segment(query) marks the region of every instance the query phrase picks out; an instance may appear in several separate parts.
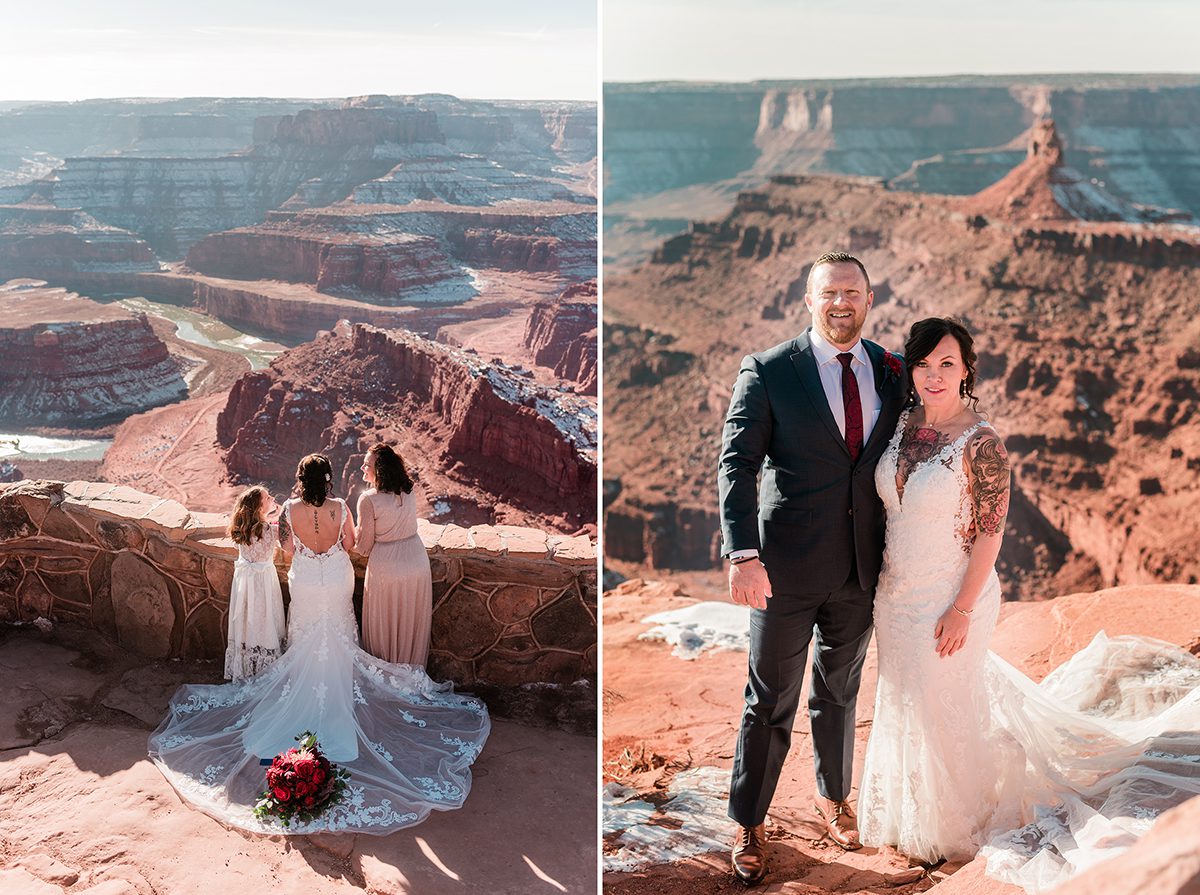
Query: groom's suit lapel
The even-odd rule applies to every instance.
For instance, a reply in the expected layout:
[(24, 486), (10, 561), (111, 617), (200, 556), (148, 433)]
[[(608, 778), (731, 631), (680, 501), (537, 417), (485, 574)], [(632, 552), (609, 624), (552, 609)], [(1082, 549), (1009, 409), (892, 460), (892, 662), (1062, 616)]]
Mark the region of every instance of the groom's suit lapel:
[(794, 350), (790, 358), (800, 380), (814, 408), (834, 439), (849, 456), (849, 450), (830, 408), (820, 377), (815, 357), (812, 351), (807, 330), (798, 336), (794, 344)]

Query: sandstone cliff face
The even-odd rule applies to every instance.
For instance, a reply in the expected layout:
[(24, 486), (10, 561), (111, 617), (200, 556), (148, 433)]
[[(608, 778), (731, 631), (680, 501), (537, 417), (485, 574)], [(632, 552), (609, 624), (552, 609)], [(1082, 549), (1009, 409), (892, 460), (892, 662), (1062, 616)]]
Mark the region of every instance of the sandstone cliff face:
[(318, 289), (386, 304), (462, 301), (476, 294), (470, 268), (493, 268), (506, 271), (551, 272), (574, 278), (595, 276), (595, 212), (562, 203), (522, 203), (510, 209), (463, 208), (437, 203), (421, 203), (409, 209), (394, 206), (372, 207), (341, 206), (335, 209), (275, 213), (262, 225), (212, 235), (198, 242), (188, 254), (187, 266), (202, 273), (223, 277), (252, 279), (271, 278), (315, 285)]
[[(740, 356), (792, 337), (810, 322), (802, 300), (810, 260), (831, 247), (851, 251), (866, 262), (877, 296), (865, 334), (898, 351), (911, 322), (935, 314), (961, 314), (977, 336), (982, 406), (1005, 438), (1015, 462), (1014, 499), (1001, 567), (1009, 597), (1045, 597), (1069, 589), (1160, 581), (1190, 581), (1200, 576), (1190, 545), (1198, 536), (1194, 483), (1200, 456), (1195, 424), (1200, 408), (1200, 329), (1170, 296), (1191, 294), (1199, 288), (1200, 240), (1187, 228), (1021, 218), (1017, 207), (991, 217), (973, 212), (980, 201), (890, 191), (875, 180), (782, 175), (762, 189), (742, 194), (732, 212), (664, 245), (651, 265), (605, 283), (608, 468), (614, 481), (606, 517), (613, 558), (640, 564), (711, 568), (716, 552), (714, 465), (723, 417)], [(1053, 195), (1050, 165), (1038, 190)]]
[(1030, 128), (1027, 159), (998, 181), (972, 198), (963, 208), (975, 214), (1029, 222), (1046, 221), (1111, 221), (1145, 223), (1193, 223), (1192, 216), (1186, 212), (1160, 209), (1128, 202), (1110, 193), (1098, 179), (1086, 177), (1066, 164), (1063, 142), (1052, 119), (1043, 119)]
[(197, 158), (227, 155), (251, 145), (256, 118), (270, 114), (282, 116), (322, 102), (277, 99), (192, 98), (188, 99), (119, 99), (32, 103), (0, 110), (0, 188), (5, 184), (28, 184), (31, 179), (45, 177), (66, 158), (115, 154)]
[(362, 453), (377, 440), (397, 442), (411, 465), (477, 501), (509, 504), (532, 519), (547, 518), (572, 531), (594, 519), (592, 505), (596, 474), (596, 414), (591, 402), (562, 391), (536, 385), (502, 365), (484, 362), (477, 356), (406, 333), (358, 325), (322, 337), (277, 359), (267, 370), (245, 375), (234, 387), (216, 428), (230, 472), (290, 489), (298, 457), (319, 449), (331, 457), (342, 494), (355, 489)]
[(387, 239), (369, 235), (356, 240), (353, 236), (336, 232), (291, 231), (285, 226), (264, 225), (213, 234), (196, 243), (188, 253), (186, 266), (203, 274), (236, 279), (275, 279), (313, 284), (318, 290), (335, 294), (365, 294), (391, 304), (408, 292), (462, 277), (457, 267), (447, 258), (435, 237), (399, 233)]
[(96, 273), (158, 270), (159, 264), (153, 252), (145, 242), (126, 230), (103, 225), (79, 210), (42, 205), (0, 206), (0, 280), (19, 277), (49, 278), (60, 279), (78, 272)]
[[(532, 351), (537, 364), (549, 367), (560, 377), (577, 381), (585, 394), (597, 394), (598, 352), (596, 307), (594, 302), (595, 286), (593, 282), (592, 287), (593, 302), (556, 301), (539, 303), (533, 308), (526, 326), (524, 345)], [(572, 296), (582, 295), (582, 290), (568, 290)]]
[(187, 389), (177, 364), (145, 318), (117, 307), (101, 305), (62, 290), (16, 282), (0, 288), (0, 402), (0, 418), (18, 426), (47, 425), (73, 427), (105, 424), (156, 406), (183, 398)]
[[(0, 202), (21, 203), (37, 195), (59, 207), (79, 207), (103, 222), (135, 232), (167, 260), (179, 259), (204, 234), (262, 223), (270, 209), (316, 207), (344, 200), (358, 188), (378, 180), (378, 186), (364, 190), (365, 202), (393, 202), (435, 197), (480, 205), (517, 199), (574, 200), (578, 197), (559, 167), (593, 158), (576, 136), (563, 142), (548, 130), (539, 108), (505, 108), (486, 102), (467, 103), (445, 96), (400, 98), (366, 97), (351, 99), (338, 108), (297, 108), (298, 103), (259, 104), (262, 114), (250, 134), (239, 116), (196, 100), (205, 113), (170, 115), (155, 107), (155, 115), (130, 117), (123, 136), (110, 135), (79, 150), (68, 140), (61, 155), (47, 154), (38, 172), (66, 159), (35, 184), (19, 177), (0, 178)], [(422, 170), (421, 159), (437, 158), (466, 169), (457, 190), (440, 170)], [(570, 108), (580, 122), (560, 130), (578, 135), (595, 106)], [(216, 146), (235, 138), (250, 138), (215, 155)], [(23, 145), (21, 159), (37, 155), (37, 145)], [(0, 176), (5, 163), (3, 141), (0, 137)]]
[(308, 109), (272, 120), (269, 127), (255, 132), (256, 142), (282, 145), (294, 144), (305, 147), (371, 147), (382, 143), (401, 144), (440, 142), (444, 139), (436, 113), (411, 107), (375, 109), (352, 106), (337, 109)]

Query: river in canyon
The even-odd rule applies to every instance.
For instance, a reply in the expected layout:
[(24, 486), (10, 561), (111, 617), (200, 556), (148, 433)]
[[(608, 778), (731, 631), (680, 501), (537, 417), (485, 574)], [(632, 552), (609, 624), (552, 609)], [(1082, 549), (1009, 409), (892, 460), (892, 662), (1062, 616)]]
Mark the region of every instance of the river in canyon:
[[(262, 369), (284, 350), (285, 346), (241, 331), (219, 320), (185, 307), (140, 297), (106, 298), (128, 309), (168, 320), (176, 325), (178, 338), (192, 343), (241, 355), (247, 359), (253, 369)], [(113, 442), (111, 438), (39, 435), (0, 426), (0, 460), (20, 464), (21, 460), (51, 460), (100, 461)]]
[(116, 303), (129, 310), (166, 319), (176, 324), (178, 338), (207, 347), (239, 354), (246, 358), (254, 370), (264, 368), (285, 349), (283, 345), (263, 339), (237, 329), (222, 321), (186, 307), (139, 297), (117, 298)]
[(109, 438), (90, 438), (46, 436), (4, 429), (0, 431), (0, 461), (18, 462), (23, 459), (32, 460), (101, 460), (113, 440)]

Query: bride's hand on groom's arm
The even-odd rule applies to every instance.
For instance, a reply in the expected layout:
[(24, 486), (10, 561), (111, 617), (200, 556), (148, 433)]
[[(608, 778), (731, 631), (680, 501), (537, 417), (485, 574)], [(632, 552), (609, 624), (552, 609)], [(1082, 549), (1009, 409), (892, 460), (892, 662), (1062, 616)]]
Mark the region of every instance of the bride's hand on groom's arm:
[(757, 558), (747, 561), (729, 565), (729, 586), (731, 599), (735, 604), (747, 606), (758, 609), (766, 609), (767, 601), (772, 595), (770, 582), (765, 568)]

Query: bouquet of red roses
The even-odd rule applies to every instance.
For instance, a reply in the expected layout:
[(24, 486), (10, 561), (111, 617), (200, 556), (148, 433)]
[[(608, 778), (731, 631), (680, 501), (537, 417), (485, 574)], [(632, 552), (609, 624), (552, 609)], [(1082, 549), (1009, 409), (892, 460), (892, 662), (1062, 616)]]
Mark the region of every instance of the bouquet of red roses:
[(291, 748), (276, 756), (266, 772), (266, 787), (254, 809), (255, 815), (261, 819), (277, 818), (286, 828), (294, 818), (304, 822), (313, 820), (338, 800), (346, 787), (350, 774), (329, 761), (321, 752), (315, 736), (309, 730), (296, 737), (298, 748)]

